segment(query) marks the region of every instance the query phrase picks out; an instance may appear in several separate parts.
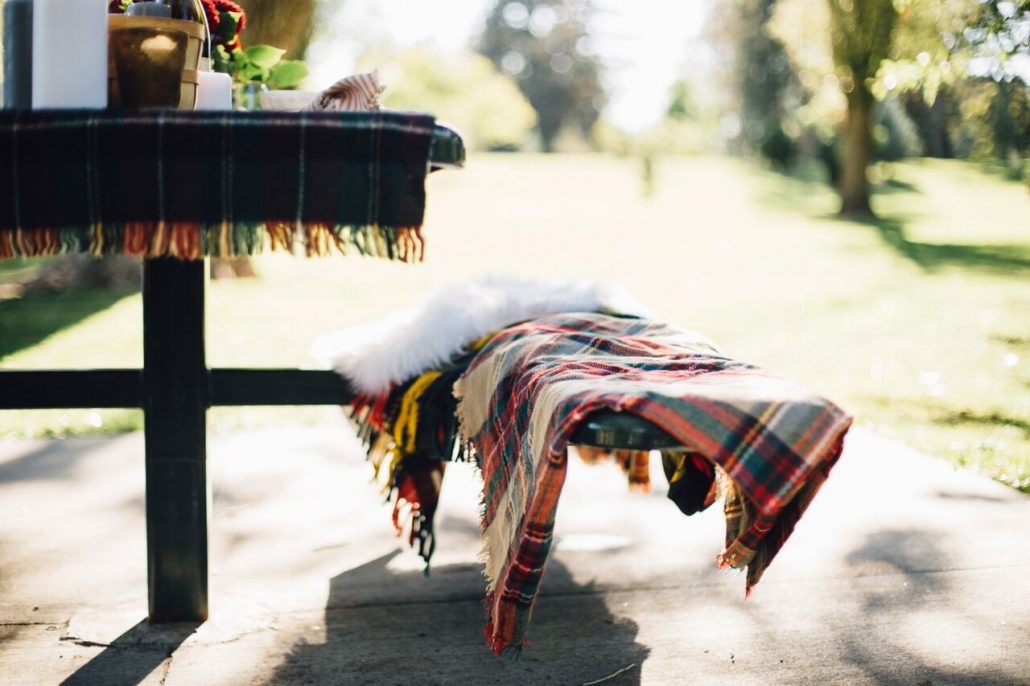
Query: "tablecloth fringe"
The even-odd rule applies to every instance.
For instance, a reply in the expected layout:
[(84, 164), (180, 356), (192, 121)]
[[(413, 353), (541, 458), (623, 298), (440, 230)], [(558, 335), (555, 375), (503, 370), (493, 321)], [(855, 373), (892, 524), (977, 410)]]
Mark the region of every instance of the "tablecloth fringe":
[(411, 263), (423, 261), (424, 245), (420, 227), (391, 227), (376, 225), (357, 226), (288, 222), (200, 224), (176, 222), (142, 222), (138, 223), (113, 223), (57, 228), (0, 229), (0, 259), (84, 253), (99, 256), (121, 254), (143, 257), (173, 257), (188, 260), (216, 257), (226, 258), (251, 256), (267, 250), (281, 251), (313, 257), (335, 254), (356, 254)]

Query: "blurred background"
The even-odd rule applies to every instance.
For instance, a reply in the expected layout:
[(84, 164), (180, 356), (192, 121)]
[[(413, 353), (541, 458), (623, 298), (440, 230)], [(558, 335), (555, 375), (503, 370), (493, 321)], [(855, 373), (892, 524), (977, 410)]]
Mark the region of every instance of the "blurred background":
[[(438, 172), (430, 177), (426, 262), (412, 266), (346, 256), (314, 260), (272, 254), (215, 270), (208, 298), (208, 363), (213, 366), (311, 366), (309, 348), (317, 335), (412, 305), (433, 286), (486, 273), (619, 282), (667, 320), (704, 333), (732, 355), (802, 381), (846, 406), (868, 428), (1030, 492), (1030, 4), (1025, 0), (639, 0), (631, 5), (610, 0), (456, 0), (442, 5), (391, 0), (248, 0), (243, 45), (273, 44), (309, 65), (305, 89), (316, 91), (353, 72), (379, 69), (386, 107), (429, 111), (464, 133), (470, 152), (466, 170)], [(142, 362), (137, 263), (65, 259), (0, 261), (0, 365), (9, 368), (134, 366)], [(128, 411), (0, 412), (0, 437), (57, 436), (141, 429), (142, 414)], [(249, 426), (343, 421), (338, 408), (241, 409), (211, 411), (214, 432)]]

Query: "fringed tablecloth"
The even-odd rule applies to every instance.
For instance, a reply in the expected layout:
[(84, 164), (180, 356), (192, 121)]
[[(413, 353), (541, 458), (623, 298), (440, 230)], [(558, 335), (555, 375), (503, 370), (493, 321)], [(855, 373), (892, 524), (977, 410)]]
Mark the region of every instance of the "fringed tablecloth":
[(267, 248), (321, 255), (337, 250), (407, 261), (421, 260), (426, 176), (432, 163), (444, 166), (461, 164), (464, 154), (459, 136), (435, 123), (431, 116), (410, 113), (212, 112), (1, 111), (0, 116), (0, 248), (0, 259), (69, 253), (112, 254), (193, 259), (250, 255)]

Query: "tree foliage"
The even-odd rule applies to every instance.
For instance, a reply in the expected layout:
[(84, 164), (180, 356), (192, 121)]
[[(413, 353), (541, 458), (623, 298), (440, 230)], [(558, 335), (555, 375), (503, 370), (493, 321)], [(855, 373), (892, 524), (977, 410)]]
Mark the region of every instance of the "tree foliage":
[(444, 58), (418, 49), (397, 54), (384, 55), (370, 54), (362, 57), (362, 63), (380, 67), (382, 81), (387, 87), (383, 103), (390, 108), (431, 111), (442, 121), (459, 129), (470, 148), (501, 150), (516, 149), (525, 144), (536, 121), (535, 112), (511, 78), (499, 73), (488, 59), (480, 55), (463, 55), (457, 58)]
[(245, 39), (246, 44), (251, 45), (263, 44), (276, 46), (285, 49), (287, 58), (302, 58), (314, 31), (315, 15), (318, 4), (317, 0), (237, 0), (247, 13), (247, 25)]
[(772, 21), (772, 31), (784, 42), (810, 94), (811, 114), (820, 113), (822, 121), (840, 125), (843, 138), (843, 161), (840, 185), (843, 212), (869, 213), (869, 188), (865, 170), (872, 157), (872, 111), (874, 103), (891, 93), (918, 89), (931, 106), (941, 88), (962, 76), (967, 53), (963, 53), (961, 35), (976, 14), (979, 0), (780, 0)]
[(572, 126), (587, 138), (604, 104), (604, 92), (601, 80), (601, 64), (591, 45), (589, 27), (594, 10), (590, 0), (497, 0), (489, 14), (478, 47), (500, 70), (516, 79), (519, 87), (537, 113), (537, 126), (542, 148), (546, 151), (553, 150), (555, 142), (564, 126)]
[[(994, 80), (1011, 80), (1013, 75), (1005, 70), (1006, 62), (1017, 55), (1030, 60), (1030, 0), (981, 0), (973, 18), (963, 30), (962, 37), (965, 44), (969, 46), (974, 54), (983, 57), (993, 57), (996, 67), (991, 75)], [(1023, 77), (1024, 85), (1030, 85)]]
[(794, 144), (782, 129), (787, 110), (797, 104), (796, 79), (782, 42), (770, 33), (768, 24), (777, 0), (735, 0), (726, 6), (729, 20), (733, 27), (734, 58), (731, 75), (733, 91), (740, 116), (740, 142), (744, 150), (758, 152), (778, 163), (782, 163), (793, 154), (786, 150)]

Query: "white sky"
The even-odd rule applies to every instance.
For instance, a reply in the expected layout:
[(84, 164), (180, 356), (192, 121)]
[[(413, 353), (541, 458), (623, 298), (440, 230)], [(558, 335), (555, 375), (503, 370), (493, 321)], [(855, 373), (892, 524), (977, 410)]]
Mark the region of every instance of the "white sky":
[[(634, 0), (632, 4), (623, 0), (594, 0), (598, 10), (595, 46), (608, 68), (609, 104), (604, 114), (609, 121), (626, 130), (638, 130), (661, 119), (667, 101), (669, 87), (679, 75), (691, 51), (698, 47), (698, 38), (712, 0)], [(358, 41), (390, 44), (399, 49), (420, 46), (444, 52), (457, 52), (470, 47), (492, 5), (491, 0), (450, 0), (445, 3), (414, 3), (409, 0), (344, 0), (343, 8), (330, 23), (326, 36), (311, 46), (307, 57), (313, 72), (309, 82), (311, 88), (320, 89), (351, 72), (361, 47)]]

